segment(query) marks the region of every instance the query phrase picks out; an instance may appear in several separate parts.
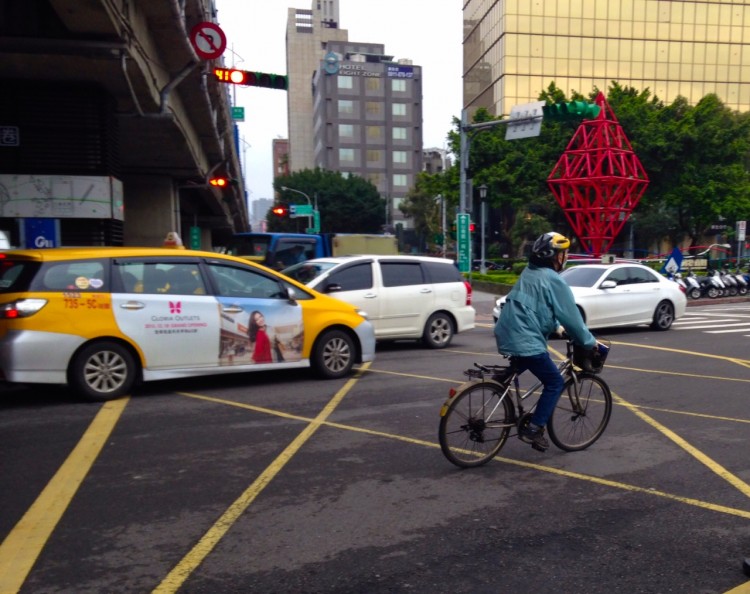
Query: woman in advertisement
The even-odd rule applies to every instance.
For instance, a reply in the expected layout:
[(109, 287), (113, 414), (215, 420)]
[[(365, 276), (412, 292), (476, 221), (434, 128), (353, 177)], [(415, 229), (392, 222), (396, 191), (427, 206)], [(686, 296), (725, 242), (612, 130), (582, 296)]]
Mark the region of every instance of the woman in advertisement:
[(273, 361), (271, 351), (271, 343), (266, 330), (266, 325), (264, 316), (260, 311), (256, 310), (250, 314), (249, 332), (249, 339), (253, 349), (252, 356), (253, 363), (270, 363)]

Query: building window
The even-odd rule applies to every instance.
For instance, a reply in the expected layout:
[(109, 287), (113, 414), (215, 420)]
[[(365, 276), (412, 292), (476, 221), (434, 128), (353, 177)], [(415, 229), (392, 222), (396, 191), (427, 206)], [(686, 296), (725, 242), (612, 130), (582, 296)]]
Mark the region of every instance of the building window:
[(367, 101), (365, 104), (365, 109), (367, 116), (374, 116), (379, 117), (382, 113), (383, 104), (381, 102), (373, 101)]
[(382, 136), (382, 126), (366, 126), (366, 135), (368, 140), (379, 140)]
[(391, 90), (394, 92), (406, 92), (406, 80), (402, 79), (397, 79), (393, 78), (395, 79), (391, 79)]
[(380, 90), (380, 79), (378, 78), (371, 77), (366, 79), (366, 89), (369, 91), (376, 91)]
[(368, 163), (379, 162), (381, 159), (381, 151), (374, 149), (369, 149), (366, 153), (366, 158)]
[(399, 186), (403, 187), (407, 186), (407, 180), (408, 178), (406, 174), (394, 174), (393, 177), (393, 185), (395, 186)]
[(392, 116), (406, 116), (406, 103), (392, 103)]
[(339, 162), (354, 162), (354, 148), (339, 148)]
[(395, 140), (407, 140), (407, 128), (403, 127), (394, 127), (392, 130), (392, 138)]
[(353, 114), (354, 110), (354, 102), (351, 100), (338, 100), (338, 114)]
[(353, 138), (354, 132), (354, 128), (352, 124), (338, 124), (339, 138)]
[(393, 151), (392, 155), (393, 157), (393, 162), (395, 163), (402, 164), (406, 164), (407, 162), (407, 152), (405, 151)]
[(346, 76), (337, 76), (337, 85), (338, 89), (353, 89), (353, 81), (352, 77)]

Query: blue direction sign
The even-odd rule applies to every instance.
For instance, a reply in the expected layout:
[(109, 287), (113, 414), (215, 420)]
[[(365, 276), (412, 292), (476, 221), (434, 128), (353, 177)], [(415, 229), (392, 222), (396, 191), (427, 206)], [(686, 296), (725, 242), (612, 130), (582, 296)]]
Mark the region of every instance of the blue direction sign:
[(463, 273), (467, 273), (471, 271), (471, 252), (470, 229), (470, 215), (467, 213), (461, 213), (457, 215), (456, 227), (457, 233), (457, 250), (459, 271)]

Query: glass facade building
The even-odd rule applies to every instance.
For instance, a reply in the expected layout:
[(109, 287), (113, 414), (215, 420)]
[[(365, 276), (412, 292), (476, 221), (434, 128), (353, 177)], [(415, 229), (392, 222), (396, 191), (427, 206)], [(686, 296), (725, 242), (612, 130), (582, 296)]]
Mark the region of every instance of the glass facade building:
[(612, 80), (642, 92), (646, 89), (668, 104), (681, 94), (693, 105), (708, 93), (716, 93), (729, 109), (747, 111), (750, 107), (750, 1), (726, 0), (700, 1), (651, 0), (463, 0), (464, 107), (471, 117), (477, 108), (484, 107), (497, 116), (509, 114), (513, 106), (533, 101), (553, 81), (568, 97), (574, 90), (587, 96), (596, 87), (606, 93)]

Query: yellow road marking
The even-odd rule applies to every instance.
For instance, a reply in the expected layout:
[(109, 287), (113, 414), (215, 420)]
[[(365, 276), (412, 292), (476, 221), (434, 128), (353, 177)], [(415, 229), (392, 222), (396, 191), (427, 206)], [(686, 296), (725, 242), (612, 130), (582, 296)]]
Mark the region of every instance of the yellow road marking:
[(0, 545), (0, 593), (14, 593), (19, 591), (51, 534), (92, 466), (129, 401), (129, 397), (104, 403), (102, 407), (76, 446), (36, 500)]
[(172, 593), (177, 591), (194, 570), (198, 567), (255, 499), (297, 452), (325, 422), (348, 393), (362, 376), (362, 372), (369, 367), (371, 363), (365, 363), (347, 383), (333, 397), (315, 418), (307, 420), (308, 424), (303, 430), (247, 489), (230, 506), (198, 542), (153, 591), (155, 593)]
[[(497, 456), (494, 460), (508, 464), (611, 487), (622, 490), (656, 496), (701, 508), (744, 518), (750, 520), (750, 511), (733, 508), (652, 489), (561, 469)], [(321, 424), (329, 427), (393, 440), (436, 449), (440, 447), (437, 443), (420, 439), (329, 421), (321, 422)], [(190, 393), (180, 392), (183, 396), (250, 410), (292, 420), (297, 420), (309, 423), (313, 419), (267, 408)]]
[(750, 498), (750, 486), (738, 477), (731, 473), (718, 463), (690, 444), (680, 436), (616, 394), (612, 392), (613, 399), (630, 410), (635, 415), (661, 433), (704, 465), (710, 470), (739, 490), (744, 495)]

